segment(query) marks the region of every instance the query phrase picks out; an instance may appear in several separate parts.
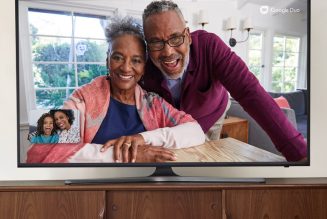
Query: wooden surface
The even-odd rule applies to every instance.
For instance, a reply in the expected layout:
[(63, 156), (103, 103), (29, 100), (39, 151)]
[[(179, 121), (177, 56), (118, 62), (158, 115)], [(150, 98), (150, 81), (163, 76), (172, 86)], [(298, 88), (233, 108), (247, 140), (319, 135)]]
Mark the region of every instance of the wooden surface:
[(140, 219), (152, 218), (161, 219), (171, 218), (178, 219), (218, 218), (229, 219), (251, 219), (262, 218), (277, 219), (282, 218), (289, 219), (325, 219), (327, 215), (327, 178), (304, 178), (300, 179), (267, 179), (266, 183), (125, 183), (94, 185), (84, 185), (70, 186), (64, 185), (62, 181), (24, 181), (0, 182), (0, 218), (20, 219), (29, 218), (33, 219), (82, 218), (106, 218), (113, 219), (117, 218)]
[(213, 218), (220, 219), (222, 215), (221, 202), (221, 191), (213, 190), (209, 191), (112, 191), (108, 192), (107, 214), (107, 218), (113, 219), (130, 218), (141, 218), (139, 219), (147, 218), (166, 219), (170, 218), (187, 219)]
[(176, 153), (177, 157), (176, 162), (286, 162), (285, 158), (267, 151), (261, 149), (250, 145), (232, 138), (227, 138), (216, 141), (209, 141), (202, 145), (189, 148), (172, 150)]
[(283, 218), (312, 219), (327, 219), (327, 189), (297, 189), (287, 190), (283, 189), (273, 190), (227, 190), (225, 196), (225, 205), (226, 213), (225, 211), (226, 218), (239, 219)]
[(94, 185), (65, 185), (63, 180), (52, 181), (45, 180), (31, 181), (0, 181), (0, 192), (35, 191), (80, 191), (86, 190), (90, 191), (109, 190), (164, 190), (207, 190), (236, 189), (277, 189), (284, 188), (291, 189), (304, 188), (327, 189), (327, 178), (273, 178), (265, 180), (265, 183), (187, 183), (183, 182), (179, 183), (178, 182), (174, 183), (173, 182), (167, 183), (110, 183)]
[(236, 117), (229, 116), (229, 117), (225, 119), (223, 125), (221, 133), (221, 137), (223, 138), (230, 137), (236, 139), (245, 143), (248, 143), (248, 121), (244, 119)]
[(104, 216), (105, 204), (105, 191), (45, 191), (33, 191), (31, 192), (0, 192), (0, 218), (7, 219), (29, 219), (42, 218), (47, 219), (51, 218), (70, 219), (82, 219), (101, 218)]

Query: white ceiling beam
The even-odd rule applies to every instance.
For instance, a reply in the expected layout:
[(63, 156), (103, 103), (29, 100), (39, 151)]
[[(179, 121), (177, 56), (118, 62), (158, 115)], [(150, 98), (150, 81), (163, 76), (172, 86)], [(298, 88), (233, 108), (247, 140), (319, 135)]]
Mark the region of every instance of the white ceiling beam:
[(248, 0), (237, 0), (237, 9), (239, 10), (243, 8), (241, 7), (244, 7), (248, 2)]

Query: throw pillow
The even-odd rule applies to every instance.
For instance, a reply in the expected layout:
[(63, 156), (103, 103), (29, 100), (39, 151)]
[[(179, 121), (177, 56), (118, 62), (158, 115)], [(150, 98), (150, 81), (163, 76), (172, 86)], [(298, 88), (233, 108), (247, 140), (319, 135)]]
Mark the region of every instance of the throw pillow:
[(280, 108), (286, 108), (290, 109), (291, 108), (286, 98), (282, 96), (281, 96), (277, 98), (274, 98), (275, 101)]

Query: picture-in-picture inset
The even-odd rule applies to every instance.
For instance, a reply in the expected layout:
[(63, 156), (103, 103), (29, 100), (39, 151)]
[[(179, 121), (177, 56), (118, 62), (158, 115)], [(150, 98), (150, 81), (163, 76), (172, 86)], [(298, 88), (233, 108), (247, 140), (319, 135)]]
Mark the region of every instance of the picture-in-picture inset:
[(67, 143), (79, 143), (80, 141), (79, 115), (79, 110), (59, 109), (52, 109), (50, 110), (34, 110), (30, 111), (29, 132), (27, 137), (31, 144), (44, 144)]

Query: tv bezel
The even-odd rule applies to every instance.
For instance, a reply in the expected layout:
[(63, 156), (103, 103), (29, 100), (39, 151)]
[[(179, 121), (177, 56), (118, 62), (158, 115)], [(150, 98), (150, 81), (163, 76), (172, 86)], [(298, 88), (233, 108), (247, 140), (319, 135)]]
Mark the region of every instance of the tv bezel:
[(308, 108), (306, 109), (308, 113), (307, 130), (307, 161), (300, 161), (292, 162), (288, 161), (284, 162), (269, 162), (271, 161), (263, 162), (183, 162), (151, 163), (22, 163), (20, 160), (20, 150), (21, 152), (20, 143), (20, 98), (19, 94), (20, 90), (19, 81), (19, 22), (19, 0), (15, 0), (15, 21), (16, 53), (16, 87), (17, 121), (17, 166), (24, 168), (32, 168), (49, 167), (53, 168), (68, 167), (72, 168), (81, 167), (86, 167), (90, 168), (95, 167), (154, 167), (158, 168), (185, 167), (245, 167), (262, 166), (260, 167), (269, 166), (279, 166), (283, 167), (298, 166), (310, 166), (310, 83), (310, 77), (311, 73), (310, 69), (311, 45), (310, 47), (311, 37), (311, 0), (307, 0), (307, 66), (306, 64), (307, 72), (307, 98)]

